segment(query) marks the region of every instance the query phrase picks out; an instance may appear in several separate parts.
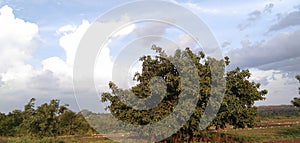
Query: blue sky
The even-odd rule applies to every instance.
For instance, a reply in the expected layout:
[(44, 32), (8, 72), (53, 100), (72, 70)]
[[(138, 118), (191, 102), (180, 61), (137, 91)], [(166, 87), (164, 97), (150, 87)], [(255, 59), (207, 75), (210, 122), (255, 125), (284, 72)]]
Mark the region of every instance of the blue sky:
[[(16, 109), (22, 109), (23, 105), (32, 97), (36, 97), (39, 104), (54, 98), (60, 99), (62, 103), (69, 103), (72, 109), (78, 110), (75, 97), (73, 94), (72, 69), (76, 49), (82, 36), (88, 28), (97, 18), (113, 8), (126, 4), (128, 1), (99, 1), (95, 0), (83, 1), (76, 0), (72, 1), (60, 0), (55, 1), (45, 0), (38, 1), (34, 0), (0, 0), (0, 95), (0, 112), (6, 112)], [(181, 0), (183, 1), (171, 1), (190, 10), (205, 22), (219, 43), (224, 56), (228, 55), (231, 59), (232, 68), (237, 66), (252, 71), (252, 80), (262, 83), (262, 89), (267, 89), (269, 93), (264, 101), (257, 102), (256, 105), (271, 105), (290, 104), (290, 100), (297, 95), (299, 83), (294, 79), (295, 75), (300, 74), (300, 44), (299, 40), (300, 32), (300, 3), (296, 0), (254, 0), (249, 2), (239, 1), (205, 1)], [(146, 22), (134, 23), (125, 27), (110, 38), (105, 49), (99, 54), (100, 66), (98, 70), (101, 75), (95, 77), (102, 83), (97, 89), (103, 91), (107, 90), (106, 84), (111, 78), (111, 70), (105, 71), (101, 67), (111, 68), (115, 58), (122, 49), (118, 48), (128, 44), (132, 41), (145, 35), (153, 34), (173, 41), (180, 46), (194, 46), (194, 50), (198, 50), (193, 40), (183, 32), (169, 25)], [(163, 44), (162, 40), (152, 40), (156, 44)], [(124, 20), (130, 20), (131, 16), (124, 14)], [(132, 72), (139, 69), (135, 67), (131, 67)]]

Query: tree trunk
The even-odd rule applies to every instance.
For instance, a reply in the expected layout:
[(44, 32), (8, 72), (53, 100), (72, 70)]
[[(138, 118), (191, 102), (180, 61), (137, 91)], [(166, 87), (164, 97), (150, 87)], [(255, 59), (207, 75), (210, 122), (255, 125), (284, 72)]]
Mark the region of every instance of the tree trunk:
[(193, 138), (193, 133), (189, 133), (188, 143), (192, 143), (191, 142)]
[(179, 139), (178, 141), (179, 135), (181, 133), (176, 133), (178, 134), (173, 135), (172, 142), (175, 143), (180, 143)]

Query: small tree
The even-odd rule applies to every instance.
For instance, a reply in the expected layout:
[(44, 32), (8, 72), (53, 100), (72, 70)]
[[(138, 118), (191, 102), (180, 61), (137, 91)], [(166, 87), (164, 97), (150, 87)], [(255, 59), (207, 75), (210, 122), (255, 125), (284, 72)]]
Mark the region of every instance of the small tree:
[[(299, 107), (300, 107), (300, 98), (295, 97), (291, 102), (294, 106)], [(295, 77), (299, 82), (300, 84), (300, 75), (298, 75)], [(299, 95), (300, 93), (300, 87), (298, 89), (299, 91)]]
[(34, 117), (36, 113), (35, 112), (35, 108), (34, 110), (35, 104), (36, 99), (35, 98), (31, 98), (29, 102), (24, 106), (23, 117), (22, 121), (23, 119), (23, 121), (20, 126), (20, 130), (22, 134), (29, 135), (33, 135), (32, 130), (34, 130), (37, 128), (34, 125)]
[(59, 123), (59, 119), (58, 117), (67, 110), (67, 105), (59, 105), (59, 100), (51, 100), (50, 103), (45, 103), (37, 107), (37, 109), (34, 108), (35, 100), (33, 97), (29, 102), (29, 103), (24, 106), (23, 119), (23, 123), (22, 121), (21, 127), (25, 132), (26, 135), (39, 136), (37, 137), (51, 136), (55, 136), (59, 135), (59, 127), (60, 129)]

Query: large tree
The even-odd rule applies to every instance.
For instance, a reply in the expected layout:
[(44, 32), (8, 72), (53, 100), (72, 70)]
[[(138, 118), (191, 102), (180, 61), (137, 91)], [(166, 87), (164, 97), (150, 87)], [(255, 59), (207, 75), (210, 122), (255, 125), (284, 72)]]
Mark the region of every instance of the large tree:
[[(224, 74), (224, 67), (223, 63), (229, 64), (229, 58), (225, 56), (225, 60), (219, 60), (205, 56), (203, 52), (195, 54), (188, 48), (183, 51), (177, 49), (174, 55), (168, 56), (166, 54), (160, 47), (153, 46), (152, 48), (157, 52), (157, 56), (144, 56), (139, 59), (142, 63), (142, 72), (136, 74), (134, 80), (136, 80), (138, 84), (129, 89), (122, 89), (112, 82), (110, 82), (109, 86), (112, 91), (111, 93), (102, 93), (102, 102), (110, 101), (108, 108), (113, 116), (125, 122), (135, 125), (143, 125), (155, 123), (164, 119), (172, 113), (178, 104), (178, 98), (186, 98), (180, 93), (184, 92), (190, 94), (197, 94), (198, 102), (190, 118), (178, 132), (172, 136), (174, 142), (181, 142), (183, 138), (187, 138), (188, 142), (192, 141), (195, 136), (200, 136), (203, 130), (199, 125), (212, 92), (213, 94), (214, 92), (211, 86), (215, 81), (212, 80), (212, 76), (225, 77), (226, 81), (226, 88), (224, 92), (224, 98), (217, 116), (213, 121), (206, 129), (212, 126), (216, 128), (225, 128), (227, 123), (237, 128), (252, 127), (255, 122), (255, 117), (257, 113), (256, 109), (253, 105), (255, 101), (264, 99), (263, 96), (268, 92), (265, 90), (259, 91), (260, 84), (249, 81), (250, 73), (248, 70), (242, 70), (237, 68)], [(136, 96), (140, 98), (145, 98), (153, 96), (155, 94), (165, 94), (161, 102), (153, 108), (148, 110), (137, 110), (133, 107), (128, 106), (120, 100), (124, 97), (130, 102), (130, 96)], [(183, 65), (187, 64), (184, 59), (191, 59), (197, 70), (196, 78), (192, 71), (191, 74), (180, 75), (179, 71), (187, 73), (191, 72), (191, 67)], [(189, 81), (180, 80), (183, 78), (186, 79), (193, 78), (197, 79), (199, 86), (191, 84), (182, 89), (182, 85)], [(157, 80), (153, 80), (153, 77), (159, 77), (165, 82), (165, 88), (159, 84), (152, 84)], [(161, 134), (163, 134), (169, 127), (161, 127)], [(176, 63), (183, 66), (181, 70), (172, 63)], [(212, 67), (213, 68), (219, 68), (213, 70), (219, 72), (212, 72)], [(161, 92), (161, 90), (165, 90), (166, 92)], [(174, 125), (178, 123), (175, 120)], [(144, 136), (152, 136), (147, 134)], [(156, 133), (158, 136), (160, 133)]]
[[(300, 98), (295, 97), (292, 101), (291, 101), (294, 106), (299, 107), (300, 107)], [(300, 84), (300, 75), (298, 75), (295, 77), (299, 82)], [(299, 91), (299, 95), (300, 93), (300, 87), (298, 89)]]

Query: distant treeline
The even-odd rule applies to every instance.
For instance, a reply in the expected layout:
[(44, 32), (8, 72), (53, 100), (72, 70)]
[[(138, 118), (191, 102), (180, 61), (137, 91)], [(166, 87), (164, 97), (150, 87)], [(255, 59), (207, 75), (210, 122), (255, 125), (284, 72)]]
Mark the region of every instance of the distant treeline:
[[(77, 113), (72, 111), (68, 109), (68, 105), (60, 105), (58, 100), (52, 100), (48, 103), (43, 104), (39, 106), (35, 107), (35, 99), (33, 98), (24, 106), (24, 110), (15, 110), (6, 114), (0, 112), (0, 136), (22, 136), (45, 137), (51, 137), (67, 135), (84, 135), (96, 133), (96, 131), (89, 125), (91, 124), (96, 130), (100, 129), (106, 133), (113, 132), (114, 129), (111, 128), (111, 124), (117, 124), (112, 122), (111, 117), (104, 113), (100, 114), (93, 113), (87, 110), (83, 110)], [(299, 109), (291, 105), (283, 105), (279, 106), (259, 106), (258, 111), (259, 115), (265, 116), (280, 115), (295, 115), (299, 113)], [(87, 122), (84, 117), (88, 117), (90, 124)]]
[(259, 115), (264, 116), (281, 115), (297, 115), (299, 112), (299, 108), (296, 107), (292, 105), (282, 105), (278, 106), (260, 106), (258, 107), (258, 111)]
[(94, 132), (82, 115), (81, 113), (76, 113), (67, 108), (68, 105), (60, 105), (58, 100), (52, 100), (48, 103), (43, 104), (35, 108), (35, 100), (33, 97), (24, 107), (23, 111), (19, 110), (15, 110), (6, 114), (0, 112), (0, 136), (22, 136), (45, 137), (52, 137), (66, 135), (82, 135)]

